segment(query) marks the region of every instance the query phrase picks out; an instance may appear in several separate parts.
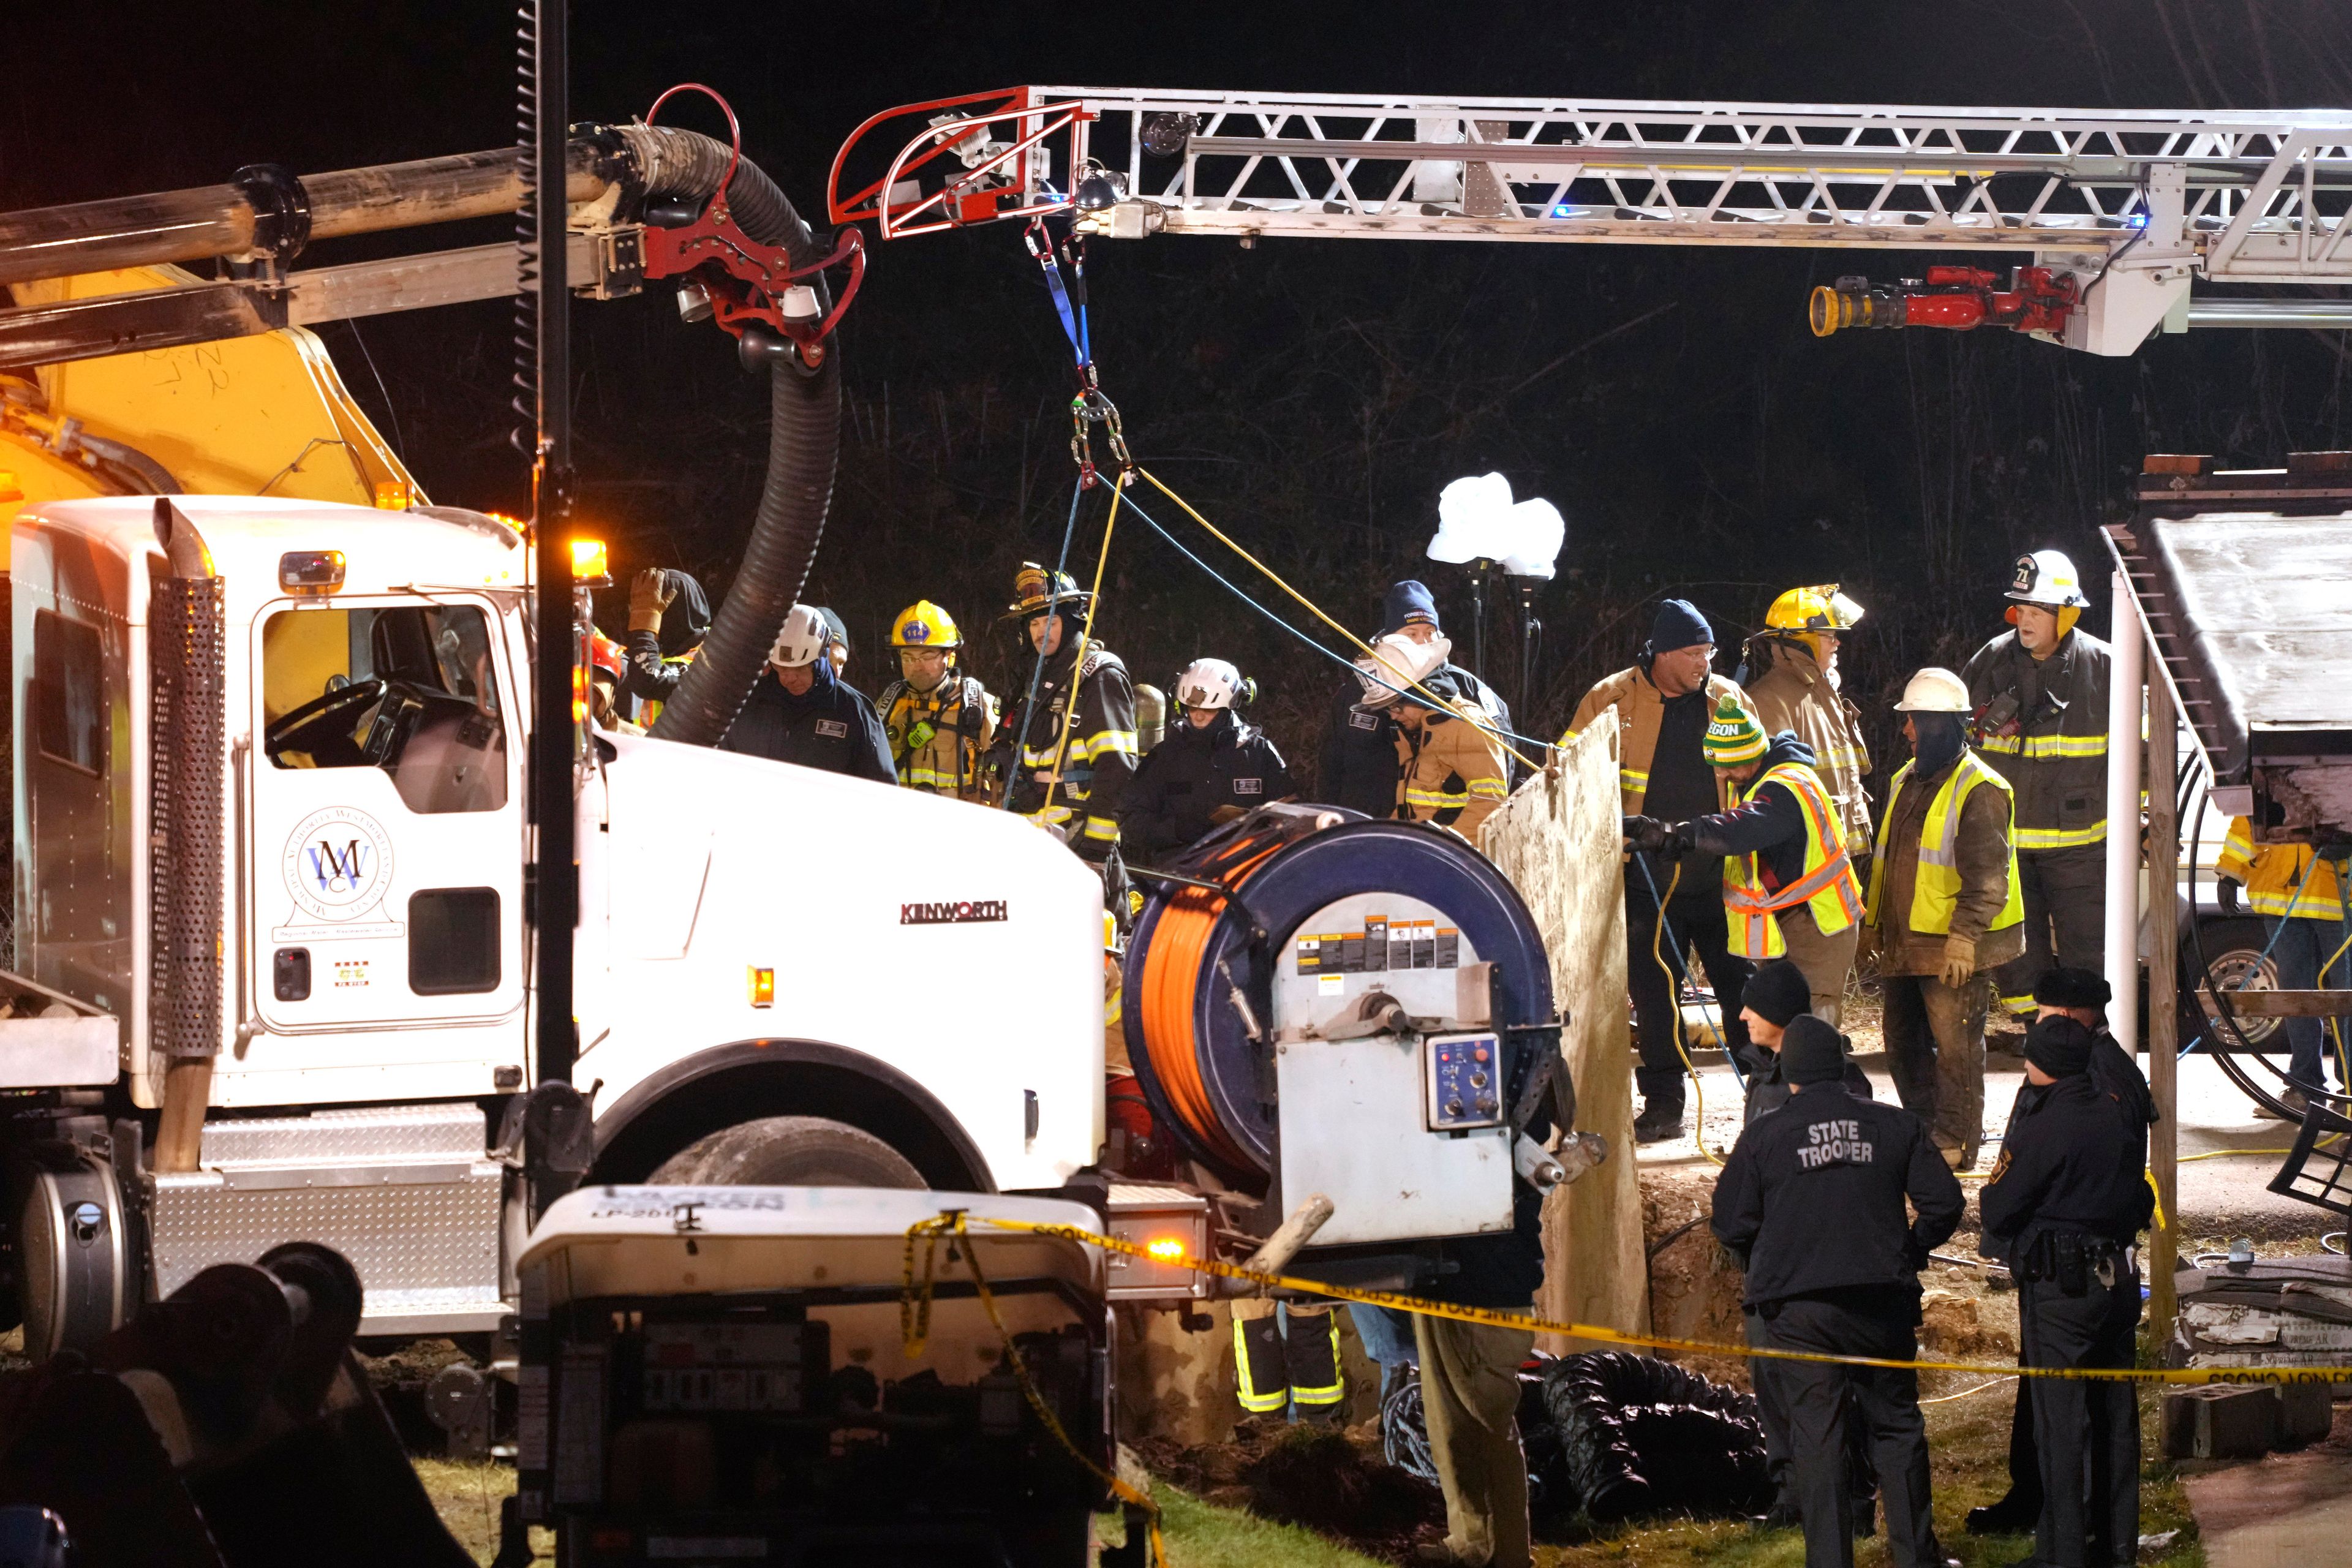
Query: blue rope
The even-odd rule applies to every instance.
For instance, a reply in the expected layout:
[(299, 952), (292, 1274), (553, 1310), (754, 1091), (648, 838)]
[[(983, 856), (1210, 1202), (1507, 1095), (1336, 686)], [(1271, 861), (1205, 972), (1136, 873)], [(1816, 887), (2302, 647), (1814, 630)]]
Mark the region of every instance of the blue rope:
[[(1122, 503), (1181, 554), (1240, 600), (1310, 648), (1354, 675), (1358, 668), (1354, 659), (1334, 652), (1277, 616), (1210, 565), (1146, 512), (1131, 495)], [(1489, 721), (1483, 726), (1491, 733), (1548, 751), (1552, 743), (1496, 727)]]
[[(1041, 643), (1038, 649), (1019, 717), (1020, 733), (1012, 737), (1009, 759), (998, 809), (1010, 809), (1010, 798), (1020, 775), (1028, 733), (1034, 720), (1034, 706), (1047, 656)], [(1053, 580), (1049, 586), (1049, 608), (1057, 608), (1058, 584), (1064, 574), (1074, 534), (1076, 519), (1086, 487), (1083, 480), (1074, 485), (1073, 496)]]

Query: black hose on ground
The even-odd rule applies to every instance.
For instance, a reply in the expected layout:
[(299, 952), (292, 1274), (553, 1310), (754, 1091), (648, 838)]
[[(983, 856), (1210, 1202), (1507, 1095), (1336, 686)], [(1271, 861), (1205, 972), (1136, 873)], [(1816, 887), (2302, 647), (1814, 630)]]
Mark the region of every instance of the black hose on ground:
[(1558, 1435), (1563, 1467), (1590, 1519), (1604, 1522), (1676, 1510), (1706, 1515), (1761, 1513), (1772, 1501), (1761, 1430), (1753, 1397), (1673, 1363), (1619, 1351), (1561, 1357), (1543, 1368), (1544, 1404)]
[[(759, 677), (778, 629), (799, 594), (819, 542), (829, 506), (838, 458), (840, 390), (837, 342), (813, 373), (794, 355), (771, 357), (772, 405), (770, 454), (761, 500), (740, 564), (705, 642), (650, 731), (656, 738), (712, 746), (725, 734)], [(615, 131), (634, 161), (645, 198), (688, 197), (708, 202), (726, 175), (730, 149), (707, 136), (667, 127), (627, 125)], [(736, 222), (751, 239), (782, 247), (796, 268), (819, 258), (810, 230), (781, 191), (755, 164), (738, 161), (726, 197)]]

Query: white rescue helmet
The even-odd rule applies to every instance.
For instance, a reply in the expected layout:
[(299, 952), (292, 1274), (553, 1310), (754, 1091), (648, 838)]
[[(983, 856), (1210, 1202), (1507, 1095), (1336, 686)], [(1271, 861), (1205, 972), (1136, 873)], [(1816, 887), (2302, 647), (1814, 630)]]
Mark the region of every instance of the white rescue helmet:
[(1355, 661), (1358, 675), (1364, 695), (1355, 706), (1363, 710), (1385, 710), (1404, 699), (1408, 691), (1444, 667), (1450, 656), (1451, 641), (1441, 636), (1421, 644), (1399, 633), (1381, 637), (1371, 645), (1372, 653)]
[(820, 657), (832, 635), (829, 626), (818, 608), (796, 603), (787, 614), (770, 653), (769, 663), (780, 668), (793, 668), (812, 665)]
[(1179, 676), (1176, 684), (1176, 699), (1183, 708), (1197, 710), (1224, 710), (1249, 700), (1244, 693), (1246, 684), (1236, 666), (1212, 657), (1194, 660)]
[(2064, 552), (2045, 549), (2022, 555), (2017, 561), (2013, 581), (2005, 597), (2012, 601), (2053, 608), (2085, 608), (2090, 603), (2082, 592), (2077, 568)]
[(1903, 712), (1937, 712), (1965, 714), (1973, 710), (1968, 689), (1963, 680), (1949, 669), (1935, 667), (1920, 668), (1907, 682), (1902, 699), (1895, 706), (1895, 710)]

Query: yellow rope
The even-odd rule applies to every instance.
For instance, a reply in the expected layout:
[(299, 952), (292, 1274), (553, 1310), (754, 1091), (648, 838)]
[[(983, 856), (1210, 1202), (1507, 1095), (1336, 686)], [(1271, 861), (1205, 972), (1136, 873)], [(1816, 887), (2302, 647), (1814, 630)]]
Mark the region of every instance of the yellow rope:
[[(1203, 529), (1267, 578), (1290, 597), (1365, 655), (1372, 655), (1375, 650), (1198, 512), (1190, 504), (1145, 468), (1136, 470)], [(1462, 715), (1465, 721), (1494, 741), (1531, 771), (1540, 771), (1545, 766), (1515, 749), (1505, 734), (1479, 720)], [(1446, 700), (1417, 681), (1407, 683), (1415, 690), (1449, 713), (1456, 712)]]
[[(1705, 1103), (1702, 1079), (1685, 1044), (1679, 986), (1674, 973), (1663, 959), (1661, 944), (1665, 923), (1665, 908), (1678, 885), (1683, 868), (1677, 857), (1666, 892), (1658, 898), (1652, 943), (1653, 959), (1666, 978), (1671, 1011), (1672, 1038), (1693, 1085), (1695, 1107), (1694, 1142), (1701, 1154), (1720, 1169), (1725, 1162), (1705, 1143), (1704, 1128)], [(1719, 1023), (1719, 1033), (1727, 1057), (1729, 1052), (1727, 1026)], [(1722, 1005), (1718, 994), (1718, 1017), (1720, 1021)]]
[[(1060, 784), (1067, 740), (1078, 706), (1078, 679), (1090, 641), (1092, 623), (1100, 602), (1102, 583), (1116, 520), (1127, 479), (1123, 473), (1112, 486), (1112, 497), (1089, 597), (1071, 665), (1071, 678), (1065, 691), (1063, 719), (1054, 752), (1045, 795), (1037, 813), (1040, 822), (1052, 808), (1055, 791)], [(1024, 748), (1031, 715), (1023, 715), (1023, 735), (1016, 740), (1016, 752)], [(1050, 605), (1045, 614), (1058, 620), (1058, 605)], [(1083, 838), (1084, 824), (1080, 819), (1076, 837)], [(1058, 584), (1049, 584), (1050, 591), (1058, 592)]]
[[(971, 1279), (976, 1294), (1003, 1345), (1003, 1358), (1040, 1423), (1068, 1454), (1123, 1501), (1143, 1511), (1149, 1521), (1150, 1568), (1168, 1568), (1159, 1507), (1150, 1496), (1097, 1463), (1076, 1446), (1034, 1385), (979, 1264), (976, 1247), (971, 1246), (964, 1211), (957, 1209), (915, 1224), (906, 1234), (901, 1300), (902, 1340), (908, 1360), (919, 1358), (927, 1343), (939, 1244), (947, 1238), (952, 1262), (960, 1252)], [(923, 1268), (919, 1280), (914, 1261), (917, 1239), (926, 1242)]]

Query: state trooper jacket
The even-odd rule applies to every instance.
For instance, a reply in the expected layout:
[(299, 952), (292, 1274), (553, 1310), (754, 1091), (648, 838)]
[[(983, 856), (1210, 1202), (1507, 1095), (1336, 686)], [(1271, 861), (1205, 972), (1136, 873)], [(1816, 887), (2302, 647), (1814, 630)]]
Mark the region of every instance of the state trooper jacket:
[(2012, 1259), (2042, 1230), (2057, 1229), (2128, 1245), (2153, 1217), (2154, 1194), (2144, 1177), (2147, 1121), (2124, 1093), (2102, 1089), (2089, 1074), (2070, 1074), (2047, 1086), (2029, 1086), (2021, 1092), (2004, 1136), (1998, 1162), (1979, 1196), (1985, 1254)]
[(1244, 812), (1297, 793), (1285, 761), (1263, 731), (1225, 709), (1203, 728), (1181, 721), (1144, 759), (1128, 784), (1118, 811), (1122, 853), (1136, 864), (1157, 863), (1156, 856), (1192, 844), (1208, 832), (1218, 809), (1230, 806)]
[(1835, 1082), (1807, 1085), (1781, 1108), (1760, 1116), (1742, 1131), (1717, 1182), (1711, 1215), (1713, 1234), (1744, 1261), (1746, 1305), (1758, 1308), (1792, 1297), (1859, 1288), (1916, 1287), (1916, 1274), (1932, 1249), (1951, 1237), (1964, 1211), (1964, 1194), (1919, 1118), (1898, 1107), (1855, 1097)]
[(1866, 783), (1872, 763), (1862, 733), (1859, 712), (1830, 682), (1807, 647), (1795, 641), (1759, 638), (1750, 645), (1766, 662), (1743, 687), (1767, 736), (1790, 731), (1813, 752), (1813, 764), (1838, 809), (1849, 852), (1861, 858), (1869, 855), (1874, 837), (1872, 815)]
[(797, 697), (783, 689), (772, 668), (763, 672), (718, 748), (887, 784), (897, 783), (881, 722), (867, 698), (836, 679), (828, 661), (821, 658), (811, 667), (815, 675), (809, 691)]
[(2057, 849), (2097, 847), (2105, 841), (2111, 654), (2109, 646), (2077, 627), (2070, 630), (2047, 659), (2038, 661), (2026, 652), (2011, 629), (1979, 648), (1962, 672), (1975, 712), (1975, 744), (1980, 755), (2013, 786), (2015, 805), (2015, 847), (2021, 855)]
[[(1584, 694), (1560, 742), (1571, 741), (1604, 710), (1615, 710), (1621, 721), (1620, 778), (1624, 815), (1644, 815), (1644, 799), (1664, 718), (1664, 698), (1650, 679), (1646, 667), (1636, 666), (1605, 678)], [(1756, 709), (1739, 687), (1727, 677), (1710, 673), (1705, 686), (1706, 710), (1711, 712), (1728, 696), (1754, 717)], [(1737, 792), (1720, 773), (1717, 781), (1720, 809), (1727, 810), (1738, 804)]]
[[(999, 769), (1012, 769), (1014, 780), (1009, 807), (1024, 816), (1047, 811), (1055, 826), (1067, 826), (1069, 847), (1089, 860), (1100, 860), (1118, 841), (1118, 816), (1123, 794), (1139, 759), (1134, 697), (1130, 676), (1119, 657), (1098, 645), (1087, 647), (1084, 666), (1074, 672), (1076, 647), (1066, 647), (1048, 660), (1038, 681), (1034, 704), (1007, 716), (992, 757)], [(1068, 724), (1066, 746), (1058, 752), (1060, 781), (1047, 807), (1047, 785), (1035, 775), (1055, 769), (1072, 685), (1076, 686), (1076, 713)]]

